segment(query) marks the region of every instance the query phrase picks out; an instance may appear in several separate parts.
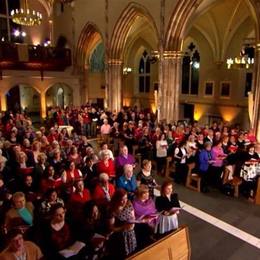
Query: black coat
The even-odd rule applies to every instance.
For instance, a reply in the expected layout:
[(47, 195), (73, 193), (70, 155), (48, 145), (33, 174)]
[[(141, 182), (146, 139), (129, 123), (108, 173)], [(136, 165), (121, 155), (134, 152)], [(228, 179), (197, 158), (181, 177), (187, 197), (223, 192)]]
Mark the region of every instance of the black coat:
[(156, 198), (156, 208), (159, 212), (164, 210), (167, 211), (174, 207), (180, 207), (180, 204), (178, 198), (178, 194), (176, 193), (172, 193), (174, 194), (171, 194), (170, 200), (165, 196), (160, 196)]

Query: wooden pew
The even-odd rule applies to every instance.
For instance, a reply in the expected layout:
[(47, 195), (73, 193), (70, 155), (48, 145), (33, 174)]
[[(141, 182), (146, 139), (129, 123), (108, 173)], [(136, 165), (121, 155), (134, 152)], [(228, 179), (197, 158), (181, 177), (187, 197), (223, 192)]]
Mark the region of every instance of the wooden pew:
[(189, 260), (191, 256), (191, 248), (190, 244), (188, 226), (183, 226), (179, 228), (179, 229), (157, 241), (144, 249), (129, 257), (128, 260), (146, 260), (150, 259), (167, 260)]
[(254, 203), (258, 205), (260, 205), (260, 177), (258, 177), (257, 183), (257, 187), (255, 192), (254, 193), (252, 197), (250, 196), (249, 195), (248, 201)]
[(254, 204), (260, 205), (260, 177), (258, 177), (257, 184), (257, 188), (254, 201), (256, 203)]
[(201, 177), (197, 174), (192, 172), (192, 171), (195, 167), (195, 163), (190, 163), (192, 164), (188, 164), (188, 166), (189, 168), (187, 177), (185, 187), (186, 185), (186, 187), (199, 192), (201, 191)]

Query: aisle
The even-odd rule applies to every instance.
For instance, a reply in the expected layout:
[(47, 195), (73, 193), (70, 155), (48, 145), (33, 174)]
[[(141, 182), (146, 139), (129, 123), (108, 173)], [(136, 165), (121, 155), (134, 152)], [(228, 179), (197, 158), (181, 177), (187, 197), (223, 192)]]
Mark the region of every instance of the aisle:
[(179, 198), (182, 202), (183, 210), (179, 217), (180, 224), (187, 224), (190, 230), (190, 234), (192, 251), (192, 259), (196, 260), (219, 259), (224, 260), (228, 259), (237, 260), (243, 259), (256, 260), (260, 260), (260, 207), (248, 202), (242, 197), (238, 199), (232, 197), (228, 197), (222, 194), (218, 191), (214, 190), (207, 194), (199, 193), (189, 190), (180, 185), (175, 185), (176, 191), (179, 195)]

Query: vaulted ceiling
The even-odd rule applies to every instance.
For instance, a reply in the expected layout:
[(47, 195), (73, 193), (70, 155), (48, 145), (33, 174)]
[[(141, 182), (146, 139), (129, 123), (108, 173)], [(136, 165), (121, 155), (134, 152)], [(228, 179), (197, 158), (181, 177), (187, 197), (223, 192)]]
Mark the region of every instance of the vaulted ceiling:
[(246, 0), (211, 0), (207, 1), (203, 1), (194, 14), (192, 18), (189, 22), (189, 26), (186, 31), (186, 36), (193, 35), (195, 34), (195, 31), (200, 33), (206, 39), (212, 50), (213, 56), (216, 61), (220, 61), (225, 59), (226, 54), (229, 48), (235, 37), (236, 37), (238, 45), (242, 45), (243, 39), (245, 38), (254, 36), (254, 23), (253, 18)]

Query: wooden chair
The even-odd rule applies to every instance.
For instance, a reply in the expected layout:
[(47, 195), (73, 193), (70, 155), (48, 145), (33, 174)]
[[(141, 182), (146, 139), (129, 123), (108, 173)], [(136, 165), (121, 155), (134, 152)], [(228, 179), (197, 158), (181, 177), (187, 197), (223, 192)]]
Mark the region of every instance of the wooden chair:
[[(222, 183), (225, 184), (231, 184), (234, 188), (234, 197), (239, 197), (239, 186), (241, 185), (242, 181), (242, 179), (241, 178), (236, 176), (231, 176), (234, 178), (230, 180), (229, 177), (230, 174), (233, 174), (229, 171), (232, 171), (228, 168), (230, 167), (225, 167), (224, 169)], [(234, 166), (232, 166), (233, 169), (232, 170), (234, 174)]]
[(102, 138), (101, 134), (97, 134), (97, 139), (96, 137), (97, 143), (99, 146), (100, 146), (103, 141)]
[(260, 177), (258, 177), (257, 186), (257, 188), (255, 196), (255, 202), (254, 200), (255, 204), (260, 205)]
[(133, 156), (135, 157), (137, 154), (139, 148), (138, 145), (133, 145)]
[(188, 188), (196, 191), (199, 192), (201, 191), (201, 178), (197, 173), (193, 173), (192, 171), (195, 167), (195, 163), (190, 163), (192, 164), (188, 164), (188, 168), (189, 168), (185, 186)]

